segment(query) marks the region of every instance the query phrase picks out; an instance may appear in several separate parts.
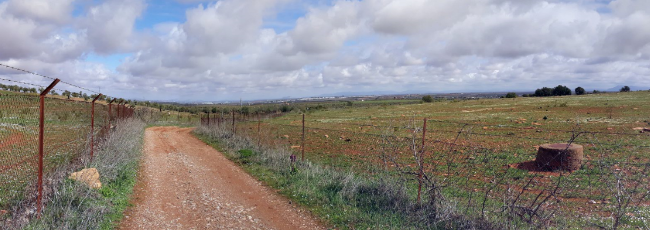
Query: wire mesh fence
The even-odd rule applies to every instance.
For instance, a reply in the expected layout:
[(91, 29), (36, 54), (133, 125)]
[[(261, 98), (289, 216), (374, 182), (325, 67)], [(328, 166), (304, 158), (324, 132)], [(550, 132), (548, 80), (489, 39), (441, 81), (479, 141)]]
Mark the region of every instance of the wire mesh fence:
[[(392, 175), (404, 179), (424, 196), (432, 194), (441, 194), (457, 203), (459, 208), (468, 215), (474, 215), (481, 218), (505, 220), (510, 223), (526, 223), (539, 226), (579, 226), (602, 227), (619, 225), (624, 222), (630, 226), (642, 226), (647, 223), (650, 200), (650, 156), (650, 135), (644, 132), (617, 130), (590, 130), (589, 125), (573, 125), (567, 129), (549, 128), (534, 124), (514, 121), (514, 125), (488, 124), (481, 122), (457, 122), (441, 120), (432, 120), (418, 119), (401, 117), (378, 120), (371, 119), (352, 122), (321, 122), (308, 119), (303, 126), (299, 118), (286, 122), (235, 115), (235, 123), (225, 122), (220, 118), (202, 119), (202, 125), (217, 128), (227, 127), (239, 135), (247, 136), (263, 146), (280, 145), (293, 150), (299, 159), (303, 149), (307, 159), (372, 175)], [(582, 145), (584, 154), (577, 170), (554, 167), (548, 162), (536, 158), (541, 144), (564, 143), (564, 147)], [(562, 150), (556, 157), (559, 162), (565, 160), (566, 149)]]
[(43, 179), (49, 178), (49, 174), (60, 168), (75, 164), (82, 164), (91, 159), (96, 145), (104, 139), (118, 120), (130, 118), (136, 113), (133, 107), (121, 103), (115, 104), (105, 100), (99, 100), (103, 94), (96, 94), (91, 97), (82, 92), (60, 96), (57, 92), (68, 92), (70, 86), (86, 91), (88, 90), (68, 83), (56, 86), (60, 80), (56, 79), (48, 88), (43, 87), (37, 90), (30, 86), (39, 86), (15, 80), (5, 81), (0, 87), (0, 209), (6, 209), (12, 205), (34, 198), (38, 214), (42, 208), (43, 190), (51, 182)]

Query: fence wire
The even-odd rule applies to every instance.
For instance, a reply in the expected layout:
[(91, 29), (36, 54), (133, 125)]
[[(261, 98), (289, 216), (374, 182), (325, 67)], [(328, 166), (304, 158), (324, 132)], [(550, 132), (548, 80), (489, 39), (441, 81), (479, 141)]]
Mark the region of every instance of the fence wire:
[[(464, 213), (487, 219), (499, 218), (513, 225), (523, 222), (538, 226), (557, 225), (579, 222), (585, 226), (598, 227), (609, 226), (625, 217), (630, 217), (633, 222), (649, 218), (643, 210), (650, 202), (650, 179), (650, 159), (647, 154), (650, 150), (648, 133), (617, 130), (609, 132), (589, 130), (589, 126), (576, 125), (570, 130), (538, 127), (530, 129), (528, 124), (509, 127), (497, 124), (477, 124), (436, 120), (428, 122), (423, 140), (423, 120), (410, 118), (386, 119), (380, 122), (372, 120), (351, 123), (341, 122), (324, 123), (307, 119), (304, 129), (305, 141), (302, 141), (303, 126), (300, 120), (287, 121), (247, 119), (237, 114), (234, 127), (228, 120), (202, 118), (202, 125), (235, 130), (237, 135), (245, 135), (263, 145), (280, 145), (292, 149), (298, 157), (304, 145), (306, 159), (369, 174), (380, 174), (388, 172), (392, 175), (398, 175), (415, 187), (421, 180), (428, 192), (438, 191), (455, 201)], [(582, 145), (585, 154), (579, 169), (574, 171), (548, 169), (548, 163), (543, 164), (535, 160), (541, 143), (569, 143)], [(423, 180), (417, 177), (422, 168)]]

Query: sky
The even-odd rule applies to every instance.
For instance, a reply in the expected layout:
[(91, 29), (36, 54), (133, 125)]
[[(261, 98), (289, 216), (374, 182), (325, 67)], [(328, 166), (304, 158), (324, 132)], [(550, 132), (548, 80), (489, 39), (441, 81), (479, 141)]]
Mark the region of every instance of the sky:
[[(571, 88), (581, 86), (587, 90), (606, 89), (622, 85), (650, 87), (650, 0), (380, 0), (346, 1), (338, 0), (227, 0), (213, 1), (191, 0), (0, 0), (0, 63), (22, 68), (113, 96), (139, 100), (178, 101), (210, 101), (267, 99), (341, 94), (347, 92), (427, 92), (431, 93), (533, 91), (544, 86), (566, 85)], [(0, 77), (47, 86), (47, 79), (23, 74), (0, 67)]]

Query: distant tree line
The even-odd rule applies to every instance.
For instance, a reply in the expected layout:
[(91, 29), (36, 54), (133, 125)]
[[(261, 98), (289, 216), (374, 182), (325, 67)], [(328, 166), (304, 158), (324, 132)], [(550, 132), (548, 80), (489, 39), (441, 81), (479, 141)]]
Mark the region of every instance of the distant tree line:
[(0, 84), (0, 89), (7, 91), (17, 92), (30, 93), (36, 93), (37, 91), (37, 89), (35, 88), (23, 87), (15, 85), (8, 85)]

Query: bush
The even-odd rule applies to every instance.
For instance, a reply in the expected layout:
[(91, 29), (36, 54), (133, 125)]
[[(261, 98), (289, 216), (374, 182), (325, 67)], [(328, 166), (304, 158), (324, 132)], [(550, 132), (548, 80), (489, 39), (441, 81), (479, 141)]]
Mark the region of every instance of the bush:
[(576, 89), (575, 87), (575, 94), (578, 95), (584, 95), (586, 93), (585, 89), (581, 87), (577, 87)]
[(621, 88), (620, 91), (621, 92), (630, 92), (631, 90), (629, 86), (625, 86)]
[(428, 95), (422, 97), (422, 101), (429, 103), (434, 101), (433, 100), (432, 96)]
[(517, 94), (513, 92), (510, 92), (506, 94), (505, 98), (516, 98), (517, 96)]

